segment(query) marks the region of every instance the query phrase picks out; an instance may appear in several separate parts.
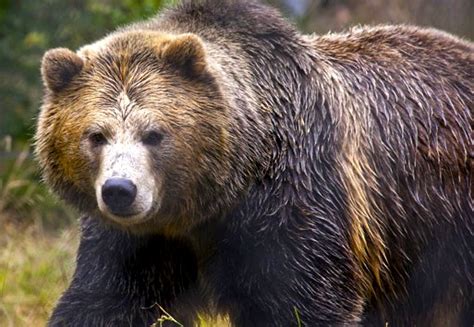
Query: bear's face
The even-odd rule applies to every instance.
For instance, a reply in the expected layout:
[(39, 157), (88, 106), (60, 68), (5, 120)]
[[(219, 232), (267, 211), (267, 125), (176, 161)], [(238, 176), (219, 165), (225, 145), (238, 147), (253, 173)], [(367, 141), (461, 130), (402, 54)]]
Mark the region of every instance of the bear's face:
[(195, 225), (212, 211), (213, 198), (225, 184), (229, 172), (228, 109), (207, 63), (203, 44), (196, 36), (187, 34), (174, 36), (142, 31), (117, 34), (80, 50), (77, 54), (65, 49), (50, 50), (43, 59), (42, 72), (46, 87), (46, 95), (38, 123), (36, 152), (46, 180), (64, 199), (86, 212), (99, 215), (109, 222), (137, 232), (158, 230), (173, 234), (184, 232)]

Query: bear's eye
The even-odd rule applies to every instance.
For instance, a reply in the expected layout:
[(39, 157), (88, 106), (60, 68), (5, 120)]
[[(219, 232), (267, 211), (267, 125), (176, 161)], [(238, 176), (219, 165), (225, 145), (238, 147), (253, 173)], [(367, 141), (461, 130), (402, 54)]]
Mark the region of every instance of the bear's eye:
[(107, 144), (107, 140), (105, 136), (101, 133), (93, 133), (89, 135), (89, 140), (91, 144), (94, 147), (98, 147)]
[(150, 131), (146, 133), (145, 133), (142, 139), (143, 144), (150, 146), (156, 146), (160, 144), (163, 138), (163, 135), (160, 133), (156, 131)]

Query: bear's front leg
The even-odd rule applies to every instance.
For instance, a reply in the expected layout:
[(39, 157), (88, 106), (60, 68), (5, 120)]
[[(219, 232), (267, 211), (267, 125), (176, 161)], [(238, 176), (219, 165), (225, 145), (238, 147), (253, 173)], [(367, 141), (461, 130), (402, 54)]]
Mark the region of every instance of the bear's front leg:
[(98, 219), (86, 218), (82, 222), (82, 234), (77, 259), (77, 267), (71, 284), (58, 303), (49, 322), (49, 326), (149, 326), (156, 322), (165, 313), (160, 309), (163, 308), (181, 323), (188, 326), (193, 319), (192, 314), (180, 311), (179, 295), (187, 296), (196, 279), (196, 259), (186, 244), (156, 236), (139, 237), (104, 226)]
[[(270, 226), (266, 229), (259, 229), (250, 223), (244, 227), (229, 229), (223, 233), (215, 273), (221, 308), (227, 311), (234, 326), (242, 327), (263, 326), (285, 327), (290, 326), (355, 326), (360, 322), (364, 302), (360, 293), (355, 267), (350, 258), (351, 254), (341, 230), (334, 224), (330, 226), (322, 219), (293, 216), (291, 221), (280, 227)], [(311, 219), (311, 224), (303, 225), (304, 219)]]

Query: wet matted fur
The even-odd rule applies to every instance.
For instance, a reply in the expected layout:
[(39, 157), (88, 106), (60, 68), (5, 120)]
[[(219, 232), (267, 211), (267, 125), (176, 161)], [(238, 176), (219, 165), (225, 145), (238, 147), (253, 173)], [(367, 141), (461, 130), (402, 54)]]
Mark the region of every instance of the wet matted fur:
[[(159, 305), (187, 327), (199, 314), (227, 314), (234, 326), (293, 326), (300, 318), (303, 325), (452, 326), (472, 326), (474, 321), (473, 126), (474, 76), (474, 44), (436, 30), (405, 26), (358, 27), (341, 34), (303, 35), (271, 8), (249, 1), (186, 1), (152, 19), (120, 29), (105, 38), (76, 52), (65, 49), (53, 49), (44, 56), (42, 70), (46, 91), (37, 131), (37, 154), (47, 183), (67, 201), (88, 215), (82, 222), (82, 237), (73, 281), (58, 303), (49, 325), (86, 326), (151, 325), (160, 315)], [(135, 136), (151, 126), (158, 126), (166, 135), (159, 147), (145, 148), (143, 166), (156, 190), (149, 215), (133, 225), (111, 218), (99, 211), (94, 183), (101, 168), (102, 148), (90, 148), (88, 135), (98, 129), (112, 140), (119, 129)]]

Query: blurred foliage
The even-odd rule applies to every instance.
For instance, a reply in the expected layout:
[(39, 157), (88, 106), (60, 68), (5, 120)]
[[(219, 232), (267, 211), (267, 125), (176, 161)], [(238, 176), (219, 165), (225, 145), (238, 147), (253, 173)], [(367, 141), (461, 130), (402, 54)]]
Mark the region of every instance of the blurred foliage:
[(283, 8), (287, 15), (292, 16), (301, 28), (307, 32), (325, 33), (329, 31), (340, 31), (354, 25), (363, 24), (413, 24), (423, 26), (429, 26), (444, 30), (472, 40), (474, 36), (474, 0), (468, 0), (350, 0), (269, 0), (275, 4)]
[[(31, 156), (26, 155), (29, 149), (28, 143), (34, 132), (34, 119), (40, 106), (42, 91), (42, 85), (39, 70), (42, 55), (47, 49), (55, 47), (65, 47), (76, 50), (83, 45), (97, 40), (121, 25), (152, 16), (163, 7), (178, 0), (42, 0), (0, 0), (0, 140), (4, 140), (6, 136), (13, 138), (13, 147), (7, 152), (0, 147), (0, 209), (23, 212), (39, 207), (39, 202), (48, 211), (51, 207), (52, 201), (42, 186), (37, 185), (38, 178), (37, 173), (31, 164)], [(474, 37), (474, 0), (393, 0), (389, 1), (375, 0), (265, 0), (279, 8), (305, 31), (323, 33), (330, 30), (337, 31), (356, 24), (393, 23), (408, 23), (434, 26), (470, 38)], [(33, 185), (26, 185), (29, 180)]]
[(36, 227), (58, 228), (70, 223), (74, 220), (74, 214), (71, 210), (61, 206), (54, 196), (52, 196), (44, 184), (38, 182), (39, 180), (38, 171), (32, 162), (30, 148), (25, 145), (19, 152), (12, 152), (12, 144), (11, 137), (7, 136), (0, 140), (0, 149), (2, 156), (0, 163), (0, 226), (4, 226), (7, 222), (7, 216), (9, 222), (14, 222), (18, 225), (39, 225)]
[(54, 234), (46, 233), (32, 225), (21, 230), (11, 224), (3, 224), (0, 236), (0, 292), (0, 326), (10, 327), (27, 326), (44, 326), (59, 296), (68, 285), (74, 269), (74, 255), (78, 242), (78, 230), (75, 225)]

